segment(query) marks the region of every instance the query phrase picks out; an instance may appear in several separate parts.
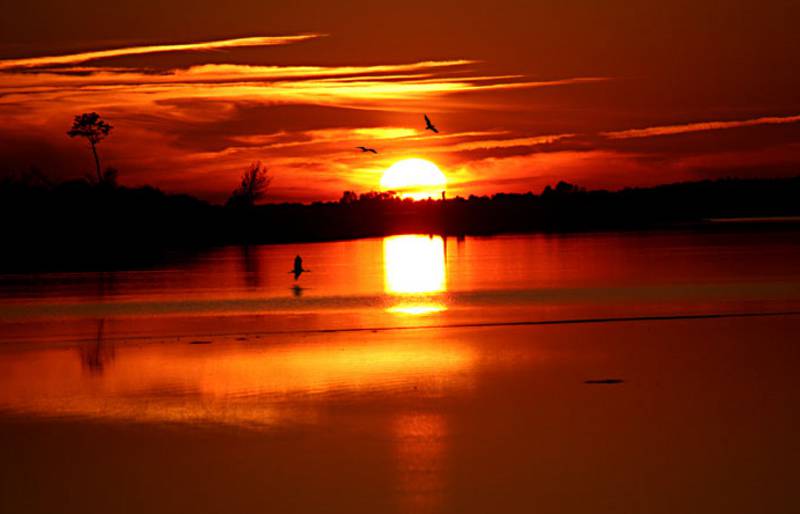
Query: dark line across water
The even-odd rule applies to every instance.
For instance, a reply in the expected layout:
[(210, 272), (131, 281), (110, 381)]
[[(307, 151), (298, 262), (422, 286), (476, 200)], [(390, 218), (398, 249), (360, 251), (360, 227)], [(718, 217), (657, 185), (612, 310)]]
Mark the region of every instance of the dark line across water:
[(372, 331), (402, 330), (444, 328), (480, 328), (487, 327), (520, 326), (607, 323), (653, 321), (693, 320), (714, 319), (760, 317), (800, 315), (800, 311), (780, 311), (774, 312), (715, 313), (705, 314), (632, 316), (622, 317), (587, 318), (578, 318), (555, 320), (539, 320), (488, 322), (441, 324), (371, 328), (352, 328), (320, 329), (261, 333), (259, 334), (324, 333)]
[[(419, 325), (383, 327), (353, 327), (322, 329), (288, 330), (214, 333), (213, 337), (252, 336), (263, 336), (278, 335), (371, 332), (442, 329), (530, 326), (593, 324), (638, 322), (726, 319), (764, 317), (783, 317), (800, 315), (800, 311), (767, 311), (765, 312), (716, 313), (696, 314), (658, 315), (560, 319), (550, 320), (529, 320), (486, 322)], [(130, 336), (108, 337), (105, 341), (142, 341), (163, 339), (178, 340), (197, 336), (197, 334), (185, 334), (163, 337), (150, 335), (142, 336)], [(9, 349), (14, 346), (41, 347), (35, 343), (8, 342), (0, 345), (0, 350)], [(54, 345), (81, 343), (91, 338), (81, 338), (79, 339), (63, 339)]]

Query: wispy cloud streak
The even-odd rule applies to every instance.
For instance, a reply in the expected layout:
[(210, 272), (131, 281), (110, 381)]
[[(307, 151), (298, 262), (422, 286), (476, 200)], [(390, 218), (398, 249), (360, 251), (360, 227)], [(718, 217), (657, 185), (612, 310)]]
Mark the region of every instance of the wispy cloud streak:
[(611, 139), (622, 139), (652, 137), (704, 131), (746, 127), (761, 125), (776, 124), (782, 124), (800, 122), (800, 115), (783, 117), (764, 117), (746, 120), (730, 121), (718, 121), (702, 122), (679, 125), (658, 126), (640, 129), (633, 129), (618, 131), (604, 132), (602, 135)]
[(101, 59), (126, 56), (170, 52), (202, 51), (219, 50), (228, 48), (284, 45), (317, 38), (323, 36), (320, 34), (303, 34), (299, 35), (264, 37), (253, 37), (239, 38), (193, 43), (150, 45), (127, 47), (69, 54), (52, 56), (4, 60), (0, 61), (0, 70), (41, 68), (77, 64)]
[(459, 151), (482, 150), (522, 147), (530, 147), (551, 144), (563, 139), (574, 137), (575, 134), (568, 133), (566, 134), (558, 134), (519, 138), (497, 139), (470, 141), (463, 142), (452, 145), (440, 147), (440, 150), (447, 151)]
[[(507, 126), (502, 113), (482, 130), (484, 124), (452, 114), (469, 110), (480, 119), (482, 111), (495, 111), (499, 91), (561, 87), (613, 80), (607, 77), (573, 77), (533, 80), (524, 74), (482, 73), (478, 61), (462, 59), (357, 65), (275, 65), (263, 63), (204, 62), (181, 65), (154, 62), (154, 69), (99, 61), (114, 57), (171, 52), (188, 52), (288, 44), (320, 36), (313, 34), (275, 38), (245, 38), (185, 44), (136, 46), (66, 55), (0, 61), (0, 115), (40, 137), (63, 144), (63, 155), (75, 153), (73, 174), (84, 165), (85, 150), (64, 141), (64, 126), (75, 113), (96, 110), (113, 123), (120, 134), (103, 147), (108, 161), (126, 171), (126, 183), (150, 183), (175, 190), (187, 190), (218, 198), (229, 191), (243, 164), (258, 159), (267, 159), (276, 177), (272, 191), (279, 196), (307, 190), (306, 200), (348, 189), (374, 189), (383, 170), (399, 159), (412, 155), (435, 159), (458, 183), (471, 180), (471, 164), (490, 165), (493, 156), (506, 162), (510, 156), (544, 151), (573, 134), (539, 135)], [(434, 137), (423, 130), (422, 112), (432, 113), (444, 131)], [(379, 149), (379, 154), (365, 156), (354, 147), (367, 143)]]
[(50, 69), (29, 73), (15, 69), (2, 71), (3, 82), (0, 86), (0, 104), (18, 103), (23, 96), (34, 96), (44, 101), (71, 101), (77, 103), (143, 104), (180, 99), (212, 99), (218, 101), (252, 101), (265, 103), (330, 105), (364, 109), (386, 109), (389, 101), (404, 102), (406, 108), (416, 103), (420, 106), (432, 98), (458, 93), (548, 87), (594, 82), (609, 79), (597, 77), (580, 77), (547, 81), (519, 81), (519, 76), (489, 75), (451, 76), (455, 73), (463, 73), (475, 60), (450, 60), (446, 61), (426, 61), (398, 64), (362, 66), (259, 66), (228, 64), (207, 64), (166, 70), (156, 73), (135, 69), (81, 68), (79, 73), (69, 74), (69, 68), (56, 71)]
[(156, 73), (130, 68), (69, 68), (56, 71), (48, 70), (35, 73), (16, 73), (12, 70), (4, 73), (4, 81), (0, 89), (21, 88), (28, 86), (40, 88), (46, 86), (64, 86), (77, 87), (94, 85), (187, 84), (205, 84), (209, 85), (229, 83), (267, 82), (314, 79), (332, 82), (349, 82), (368, 79), (387, 81), (406, 81), (442, 83), (459, 81), (498, 79), (502, 77), (465, 78), (457, 79), (425, 80), (433, 71), (473, 64), (468, 59), (447, 61), (429, 61), (390, 65), (354, 66), (260, 66), (225, 64), (209, 64), (193, 66), (183, 69), (172, 69)]

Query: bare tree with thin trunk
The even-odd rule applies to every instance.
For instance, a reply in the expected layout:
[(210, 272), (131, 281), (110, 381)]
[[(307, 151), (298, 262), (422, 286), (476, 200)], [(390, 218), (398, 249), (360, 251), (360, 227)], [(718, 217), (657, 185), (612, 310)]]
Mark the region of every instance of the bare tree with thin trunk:
[(102, 183), (104, 179), (101, 173), (100, 162), (96, 147), (98, 143), (108, 136), (113, 127), (105, 121), (101, 119), (100, 115), (95, 112), (85, 113), (75, 116), (73, 124), (71, 128), (66, 134), (70, 137), (85, 137), (90, 143), (96, 166), (97, 183)]
[(231, 207), (244, 207), (248, 208), (254, 206), (256, 201), (264, 197), (272, 178), (268, 176), (267, 168), (259, 161), (251, 164), (249, 168), (243, 173), (240, 186), (234, 190), (226, 204)]

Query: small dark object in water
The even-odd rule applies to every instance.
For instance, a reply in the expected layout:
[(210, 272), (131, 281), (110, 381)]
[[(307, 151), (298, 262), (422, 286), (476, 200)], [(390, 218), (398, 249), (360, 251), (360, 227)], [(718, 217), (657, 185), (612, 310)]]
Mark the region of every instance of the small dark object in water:
[(615, 384), (619, 384), (625, 382), (621, 379), (607, 378), (608, 379), (603, 379), (585, 380), (584, 383), (587, 384), (608, 384), (606, 385)]
[(237, 336), (236, 341), (245, 341), (248, 339), (245, 337), (238, 337)]
[(211, 341), (201, 340), (193, 340), (195, 341), (190, 341), (189, 345), (190, 344), (194, 344), (192, 345), (199, 344), (209, 344), (213, 343)]

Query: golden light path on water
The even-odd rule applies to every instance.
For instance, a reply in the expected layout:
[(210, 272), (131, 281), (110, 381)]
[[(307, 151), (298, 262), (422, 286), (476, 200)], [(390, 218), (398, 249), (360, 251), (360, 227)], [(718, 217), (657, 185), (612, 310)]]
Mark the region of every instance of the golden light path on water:
[(387, 294), (398, 298), (399, 302), (388, 308), (387, 312), (410, 315), (428, 314), (448, 309), (442, 302), (436, 300), (436, 296), (447, 291), (445, 260), (445, 244), (442, 236), (403, 235), (384, 238), (383, 242), (384, 268), (384, 289)]

